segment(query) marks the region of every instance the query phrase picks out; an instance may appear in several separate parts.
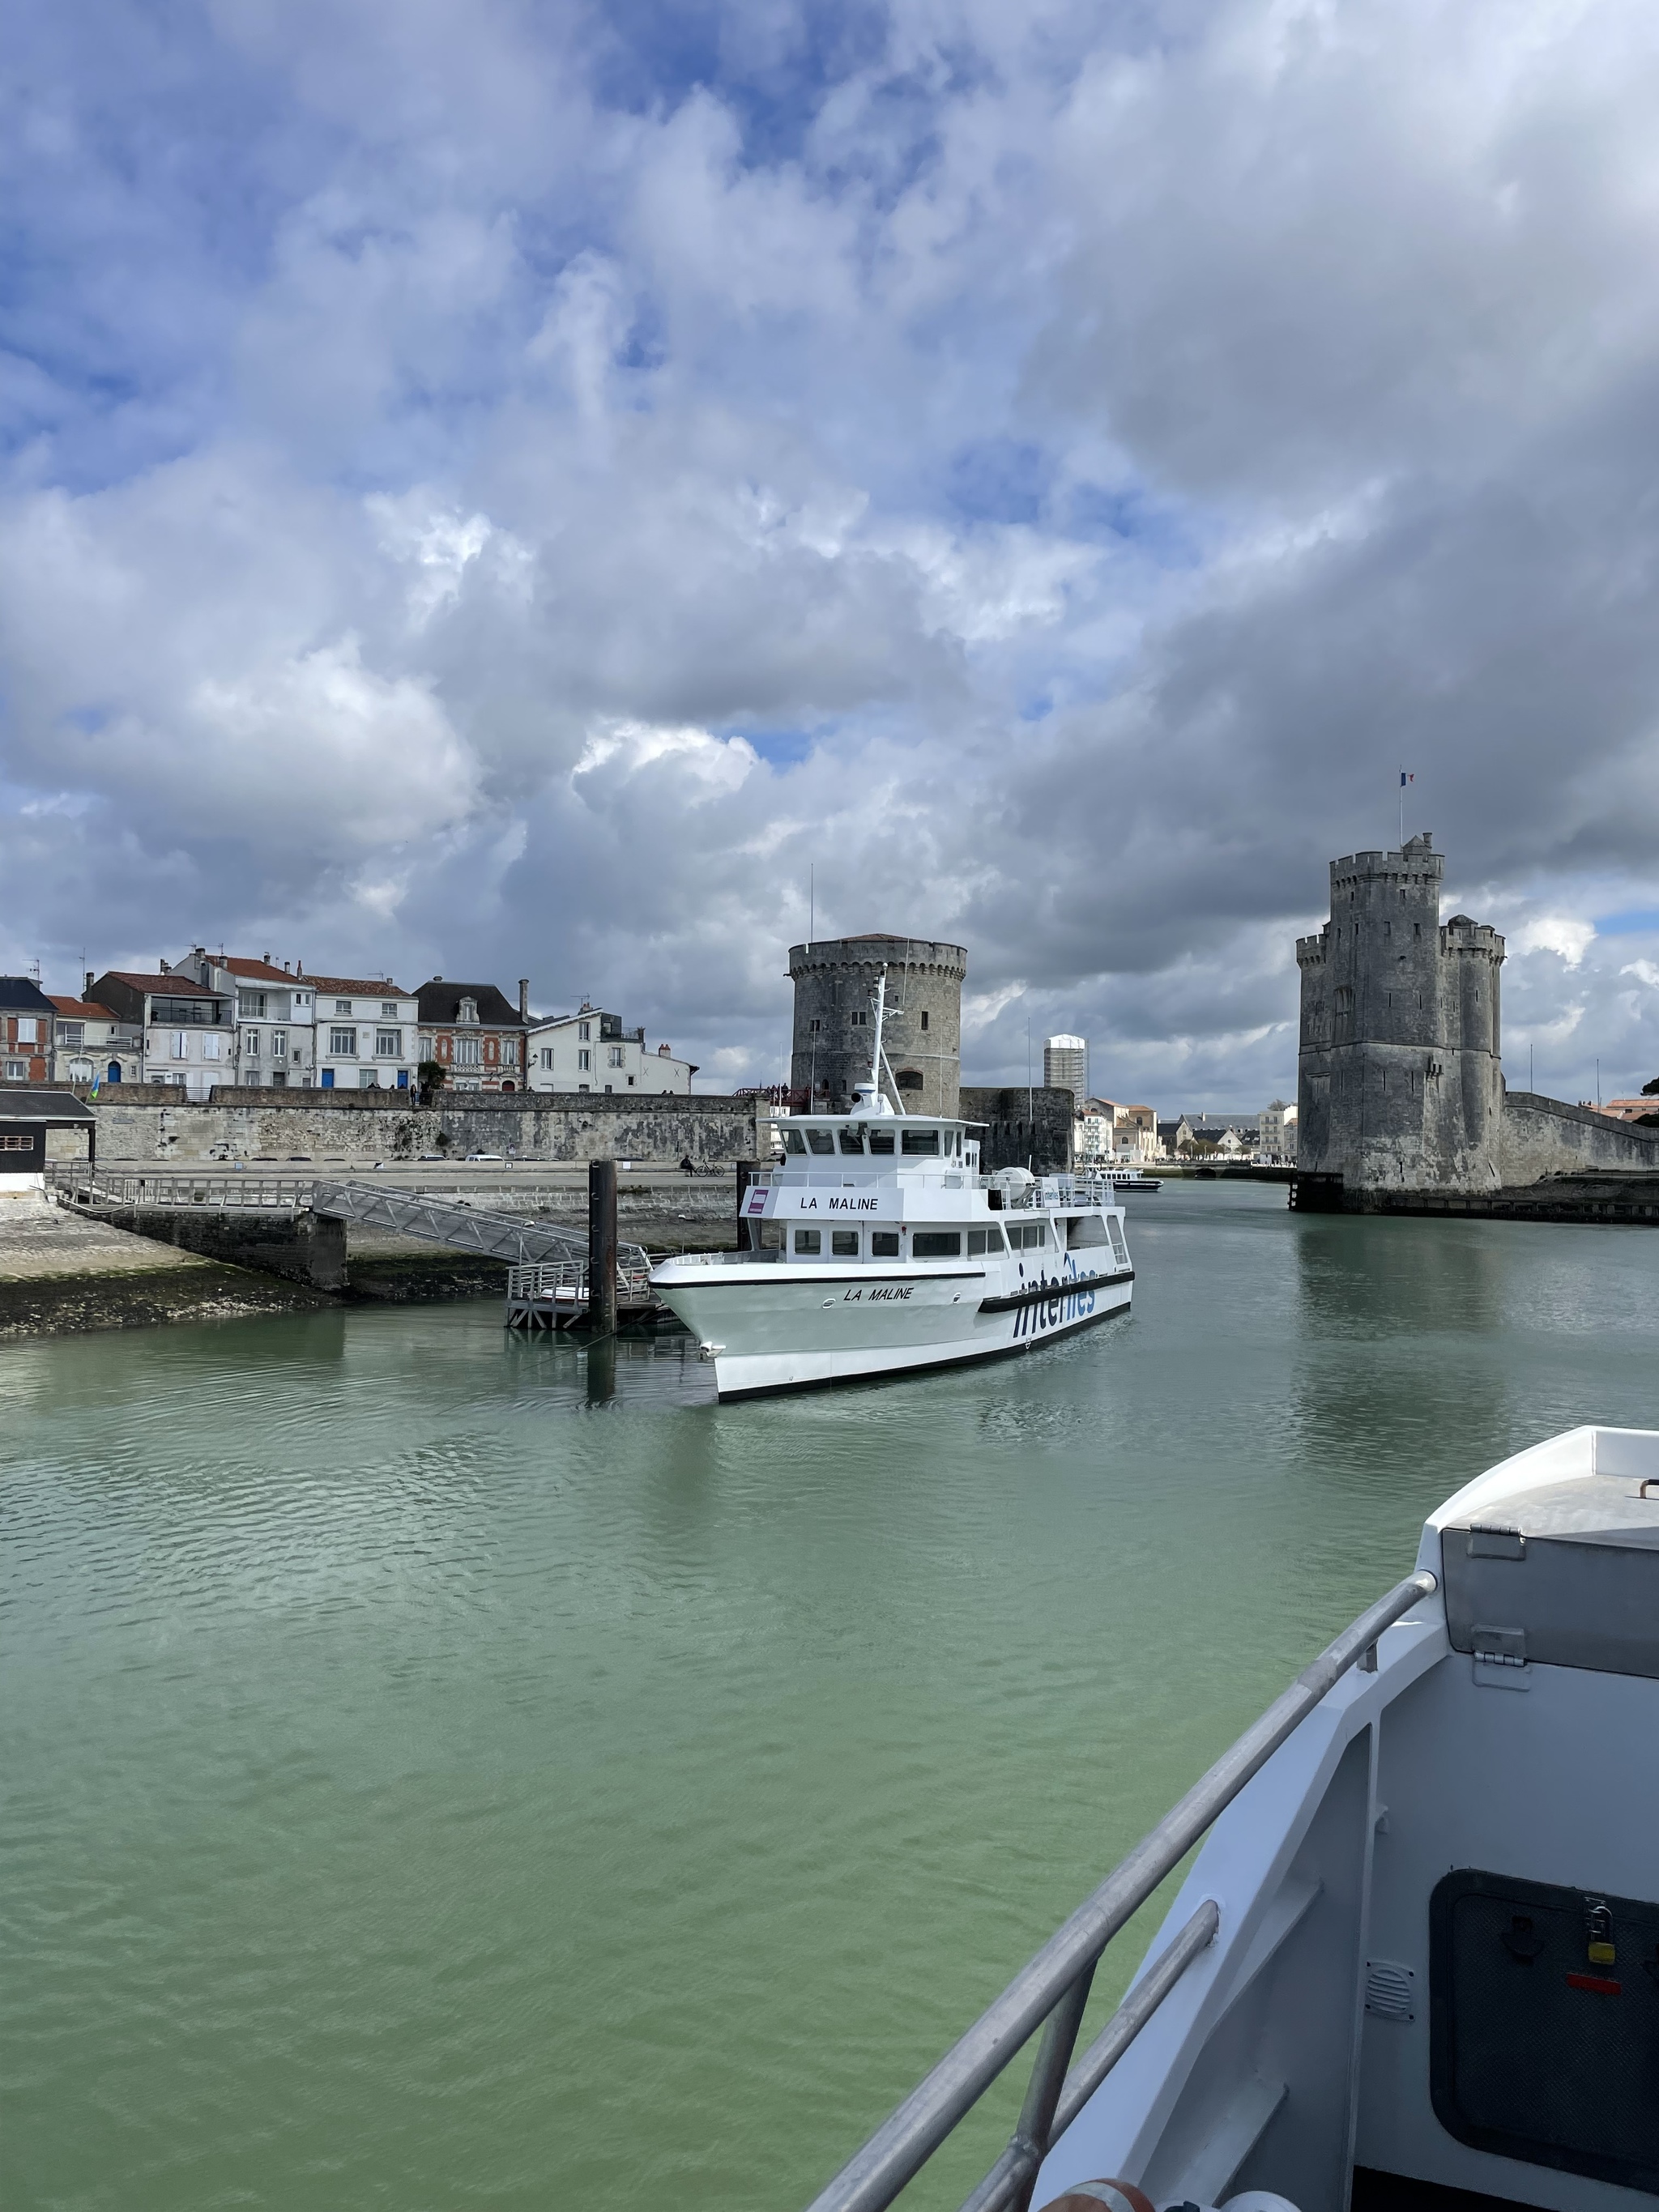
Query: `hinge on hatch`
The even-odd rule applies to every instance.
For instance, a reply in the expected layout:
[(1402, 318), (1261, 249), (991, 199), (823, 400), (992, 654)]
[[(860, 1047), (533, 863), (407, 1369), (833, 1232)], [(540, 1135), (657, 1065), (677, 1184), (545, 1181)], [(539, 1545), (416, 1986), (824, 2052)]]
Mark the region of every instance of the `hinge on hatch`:
[(1470, 1632), (1474, 1658), (1491, 1663), (1519, 1668), (1527, 1665), (1524, 1630), (1520, 1629), (1475, 1624)]

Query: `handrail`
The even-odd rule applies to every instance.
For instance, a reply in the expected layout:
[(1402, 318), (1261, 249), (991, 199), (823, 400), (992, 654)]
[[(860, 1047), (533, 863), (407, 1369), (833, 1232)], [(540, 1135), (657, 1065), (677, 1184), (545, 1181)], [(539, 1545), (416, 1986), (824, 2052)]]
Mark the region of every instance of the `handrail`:
[[(1374, 1646), (1382, 1632), (1438, 1587), (1435, 1576), (1421, 1570), (1403, 1580), (1342, 1632), (1206, 1772), (1047, 1942), (987, 2010), (810, 2204), (809, 2212), (884, 2212), (1042, 2024), (1093, 1969), (1106, 1945), (1340, 1678)], [(1055, 2130), (1068, 2124), (1200, 1946), (1194, 1934), (1197, 1915), (1074, 2070), (1042, 2141), (1023, 2140), (1019, 2132), (981, 2187), (984, 2191), (1018, 2148), (1021, 2154), (993, 2194), (967, 2200), (979, 2212), (1021, 2200)], [(1045, 2039), (1037, 2069), (1054, 2064)], [(1190, 1947), (1164, 1977), (1164, 1970), (1190, 1938)], [(1074, 2002), (1071, 2033), (1074, 2037), (1083, 2005)]]

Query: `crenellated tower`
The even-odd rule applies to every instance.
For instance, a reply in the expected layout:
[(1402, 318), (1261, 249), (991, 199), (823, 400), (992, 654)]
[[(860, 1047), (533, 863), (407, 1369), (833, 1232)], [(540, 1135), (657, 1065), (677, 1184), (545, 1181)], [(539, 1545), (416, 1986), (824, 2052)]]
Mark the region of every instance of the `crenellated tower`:
[(1395, 852), (1360, 852), (1330, 866), (1330, 919), (1318, 935), (1297, 940), (1301, 993), (1297, 1163), (1304, 1174), (1337, 1175), (1346, 1187), (1480, 1190), (1497, 1186), (1503, 1098), (1498, 979), (1505, 947), (1498, 933), (1463, 915), (1438, 920), (1443, 862), (1425, 831)]

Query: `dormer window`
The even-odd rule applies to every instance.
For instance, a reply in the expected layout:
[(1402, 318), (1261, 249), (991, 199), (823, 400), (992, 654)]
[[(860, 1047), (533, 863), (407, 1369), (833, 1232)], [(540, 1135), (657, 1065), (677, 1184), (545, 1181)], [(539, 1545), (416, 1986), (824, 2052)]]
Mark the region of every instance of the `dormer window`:
[(459, 1024), (465, 1025), (476, 1025), (479, 1020), (476, 999), (464, 995), (459, 1001), (457, 1020)]

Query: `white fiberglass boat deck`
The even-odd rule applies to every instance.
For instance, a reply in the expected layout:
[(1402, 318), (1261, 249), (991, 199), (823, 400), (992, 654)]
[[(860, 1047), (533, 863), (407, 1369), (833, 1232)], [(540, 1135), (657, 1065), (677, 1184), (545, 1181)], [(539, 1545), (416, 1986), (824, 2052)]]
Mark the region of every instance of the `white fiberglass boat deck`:
[(910, 1372), (1028, 1350), (1128, 1308), (1133, 1283), (1121, 1212), (1109, 1183), (1009, 1169), (982, 1176), (979, 1146), (963, 1120), (897, 1113), (879, 1085), (884, 980), (876, 992), (872, 1081), (860, 1086), (850, 1114), (793, 1116), (782, 1124), (783, 1162), (756, 1179), (744, 1195), (741, 1224), (751, 1249), (679, 1256), (657, 1267), (652, 1285), (697, 1339), (723, 1398)]
[[(1425, 1523), (1415, 1572), (1340, 1636), (1090, 1898), (816, 2201), (811, 2212), (881, 2212), (1035, 2031), (1044, 2027), (1018, 2130), (963, 2212), (1019, 2209), (1272, 2212), (1651, 2212), (1659, 2196), (1659, 1432), (1582, 1428), (1519, 1455), (1462, 1489)], [(1210, 1832), (1122, 2005), (1080, 2059), (1072, 2056), (1091, 1974), (1103, 1946), (1206, 1831)]]

